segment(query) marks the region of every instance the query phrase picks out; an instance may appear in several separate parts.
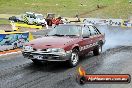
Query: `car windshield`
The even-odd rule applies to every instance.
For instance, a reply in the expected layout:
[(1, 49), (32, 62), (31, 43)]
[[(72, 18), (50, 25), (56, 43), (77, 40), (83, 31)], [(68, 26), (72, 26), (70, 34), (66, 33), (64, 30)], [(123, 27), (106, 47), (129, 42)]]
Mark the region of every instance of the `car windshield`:
[(42, 19), (45, 18), (41, 15), (37, 15), (36, 18)]
[(59, 25), (54, 28), (53, 29), (53, 30), (48, 33), (48, 36), (80, 36), (81, 32), (81, 26), (71, 25)]

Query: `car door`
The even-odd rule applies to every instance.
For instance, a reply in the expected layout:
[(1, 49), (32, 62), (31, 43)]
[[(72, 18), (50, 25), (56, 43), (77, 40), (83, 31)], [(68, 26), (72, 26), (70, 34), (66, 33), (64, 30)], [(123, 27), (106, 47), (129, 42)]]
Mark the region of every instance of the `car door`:
[(34, 19), (34, 15), (32, 14), (30, 14), (28, 20), (29, 20), (29, 24), (33, 24)]
[(82, 41), (80, 43), (81, 48), (80, 46), (81, 54), (85, 54), (91, 51), (91, 47), (90, 47), (92, 44), (92, 39), (90, 38), (90, 34), (91, 34), (89, 29), (87, 26), (83, 27), (82, 28)]
[(99, 32), (92, 26), (88, 26), (89, 30), (90, 28), (90, 34), (91, 32), (90, 36), (91, 42), (92, 40), (92, 44), (91, 48), (94, 49), (95, 45), (96, 47), (98, 43), (98, 38)]

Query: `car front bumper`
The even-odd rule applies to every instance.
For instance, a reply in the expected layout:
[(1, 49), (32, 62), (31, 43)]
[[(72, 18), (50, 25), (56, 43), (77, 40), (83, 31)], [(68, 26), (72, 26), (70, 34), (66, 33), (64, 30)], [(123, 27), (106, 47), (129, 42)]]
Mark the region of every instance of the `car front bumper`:
[(71, 52), (63, 54), (61, 53), (51, 53), (37, 52), (24, 52), (26, 51), (22, 52), (23, 56), (26, 58), (31, 59), (35, 59), (43, 61), (65, 61), (69, 60), (71, 56)]
[(43, 23), (37, 23), (37, 25), (40, 25), (45, 26), (47, 24)]

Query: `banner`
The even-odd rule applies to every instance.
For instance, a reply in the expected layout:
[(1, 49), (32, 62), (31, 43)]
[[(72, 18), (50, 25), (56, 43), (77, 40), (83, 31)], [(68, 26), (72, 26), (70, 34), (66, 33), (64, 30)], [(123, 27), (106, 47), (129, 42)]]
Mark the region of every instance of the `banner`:
[(21, 48), (22, 47), (24, 43), (29, 42), (30, 38), (30, 36), (29, 32), (24, 32), (26, 33), (22, 32), (18, 33), (20, 32), (16, 33), (18, 32), (10, 32), (12, 33), (8, 32), (9, 33), (4, 32), (6, 33), (1, 33), (0, 36), (0, 51), (11, 49), (16, 48)]

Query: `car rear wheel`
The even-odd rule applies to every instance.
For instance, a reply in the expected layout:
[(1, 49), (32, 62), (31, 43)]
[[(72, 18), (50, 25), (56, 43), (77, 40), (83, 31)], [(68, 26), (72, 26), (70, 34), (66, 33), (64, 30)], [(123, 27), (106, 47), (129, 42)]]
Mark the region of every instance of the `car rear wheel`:
[(70, 59), (69, 58), (68, 63), (70, 67), (75, 67), (78, 63), (79, 61), (78, 50), (74, 49), (72, 52)]
[(33, 21), (33, 25), (36, 25), (37, 23)]
[(95, 56), (99, 55), (102, 51), (102, 45), (98, 45), (99, 46), (95, 47), (95, 50), (94, 48), (93, 53)]

